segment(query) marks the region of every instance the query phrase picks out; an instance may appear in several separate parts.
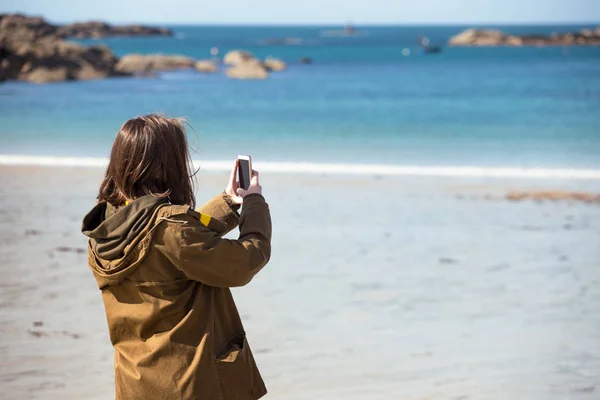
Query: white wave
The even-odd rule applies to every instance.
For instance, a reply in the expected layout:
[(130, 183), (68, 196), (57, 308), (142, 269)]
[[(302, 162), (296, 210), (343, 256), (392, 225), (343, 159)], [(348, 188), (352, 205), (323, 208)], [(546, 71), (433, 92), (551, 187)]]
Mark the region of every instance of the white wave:
[[(256, 169), (263, 172), (287, 174), (322, 174), (355, 175), (404, 176), (447, 177), (519, 178), (586, 180), (595, 180), (600, 179), (600, 169), (526, 168), (502, 167), (464, 166), (439, 166), (393, 165), (359, 164), (291, 162), (280, 162), (258, 161), (254, 163)], [(32, 156), (24, 155), (0, 155), (0, 165), (9, 166), (79, 167), (105, 168), (108, 163), (108, 158), (80, 157)], [(230, 171), (233, 161), (206, 161), (194, 160), (194, 165), (204, 171)]]

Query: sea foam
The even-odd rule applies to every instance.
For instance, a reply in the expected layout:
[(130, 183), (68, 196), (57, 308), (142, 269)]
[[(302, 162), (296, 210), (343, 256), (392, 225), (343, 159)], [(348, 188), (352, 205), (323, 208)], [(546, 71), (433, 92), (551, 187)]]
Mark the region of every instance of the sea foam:
[[(282, 162), (258, 161), (254, 163), (255, 169), (265, 172), (283, 174), (325, 174), (350, 175), (403, 176), (444, 177), (478, 177), (501, 178), (528, 178), (551, 179), (587, 180), (595, 180), (600, 179), (600, 169), (527, 168), (506, 167), (468, 166), (437, 166), (366, 164), (325, 163), (301, 162)], [(9, 166), (78, 167), (105, 168), (108, 162), (108, 158), (82, 157), (66, 157), (19, 155), (0, 155), (0, 165)], [(194, 166), (204, 171), (229, 171), (232, 166), (232, 161), (222, 161), (194, 160)]]

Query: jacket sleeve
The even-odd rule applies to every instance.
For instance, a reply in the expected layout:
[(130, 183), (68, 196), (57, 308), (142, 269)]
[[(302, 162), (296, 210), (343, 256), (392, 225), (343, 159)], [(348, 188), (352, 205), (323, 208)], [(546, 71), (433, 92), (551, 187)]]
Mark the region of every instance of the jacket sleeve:
[(272, 230), (269, 208), (263, 197), (258, 194), (252, 194), (245, 197), (240, 220), (240, 237), (236, 240), (223, 239), (218, 233), (210, 231), (198, 221), (187, 214), (183, 216), (185, 223), (181, 224), (176, 224), (178, 228), (179, 246), (176, 264), (186, 277), (214, 287), (233, 287), (246, 285), (263, 268), (270, 259), (271, 247), (270, 243)]
[(232, 202), (229, 197), (223, 192), (216, 196), (200, 207), (195, 210), (200, 213), (208, 215), (214, 218), (225, 222), (227, 226), (226, 231), (221, 234), (225, 234), (236, 228), (239, 224), (240, 220), (240, 216), (238, 212), (240, 206)]

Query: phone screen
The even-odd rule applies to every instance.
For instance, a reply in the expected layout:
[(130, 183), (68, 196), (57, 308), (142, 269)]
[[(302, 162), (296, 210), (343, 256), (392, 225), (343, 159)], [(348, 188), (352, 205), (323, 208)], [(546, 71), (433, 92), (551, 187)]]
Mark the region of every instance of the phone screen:
[(251, 175), (250, 168), (250, 161), (248, 160), (243, 159), (239, 159), (239, 166), (238, 171), (239, 181), (240, 187), (247, 190), (250, 184)]

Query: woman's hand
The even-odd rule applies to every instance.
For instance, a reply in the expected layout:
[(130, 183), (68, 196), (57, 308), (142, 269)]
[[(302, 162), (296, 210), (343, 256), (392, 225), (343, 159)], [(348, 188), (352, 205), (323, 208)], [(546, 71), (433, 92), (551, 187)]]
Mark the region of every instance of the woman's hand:
[(259, 175), (258, 171), (254, 170), (252, 170), (252, 175), (249, 187), (245, 190), (242, 188), (238, 187), (237, 192), (237, 194), (243, 198), (248, 195), (251, 194), (257, 193), (262, 195), (262, 188), (259, 183)]
[(247, 190), (241, 189), (237, 180), (237, 171), (239, 167), (239, 160), (236, 159), (234, 166), (231, 173), (229, 182), (225, 190), (225, 192), (231, 199), (233, 203), (238, 204), (242, 204), (245, 196), (249, 194), (254, 193), (262, 194), (262, 188), (259, 183), (259, 174), (257, 171), (253, 170), (250, 184)]

